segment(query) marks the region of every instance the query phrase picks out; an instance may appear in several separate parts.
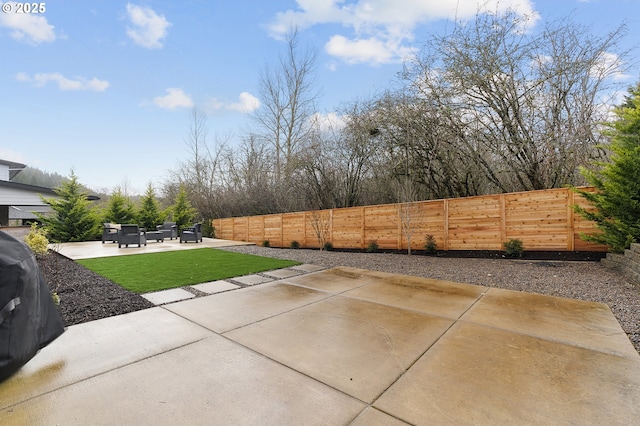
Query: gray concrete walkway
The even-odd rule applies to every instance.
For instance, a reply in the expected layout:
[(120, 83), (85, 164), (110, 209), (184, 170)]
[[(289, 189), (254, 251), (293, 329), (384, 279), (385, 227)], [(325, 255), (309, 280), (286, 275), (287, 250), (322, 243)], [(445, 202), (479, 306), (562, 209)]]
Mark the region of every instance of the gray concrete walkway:
[(316, 271), (308, 264), (305, 270), (280, 272), (274, 281), (163, 305), (142, 311), (73, 326), (0, 387), (0, 421), (7, 425), (116, 425), (153, 424), (254, 425), (321, 424), (325, 425), (476, 424), (637, 424), (640, 417), (640, 357), (606, 305), (519, 292), (349, 268)]

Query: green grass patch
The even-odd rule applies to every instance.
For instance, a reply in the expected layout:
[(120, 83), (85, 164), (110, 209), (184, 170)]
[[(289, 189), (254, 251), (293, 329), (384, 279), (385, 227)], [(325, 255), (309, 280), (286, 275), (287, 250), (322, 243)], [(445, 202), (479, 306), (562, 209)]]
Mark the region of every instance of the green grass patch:
[(238, 253), (208, 248), (190, 250), (119, 256), (77, 260), (78, 263), (133, 292), (140, 293), (145, 293), (234, 277), (287, 267), (301, 264), (298, 262)]

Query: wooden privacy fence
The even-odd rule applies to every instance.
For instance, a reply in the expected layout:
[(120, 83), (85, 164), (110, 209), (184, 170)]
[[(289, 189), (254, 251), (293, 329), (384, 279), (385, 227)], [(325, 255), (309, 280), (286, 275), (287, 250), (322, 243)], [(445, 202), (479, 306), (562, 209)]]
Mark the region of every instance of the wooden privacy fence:
[[(381, 249), (407, 250), (409, 239), (413, 250), (423, 250), (427, 235), (434, 235), (439, 250), (503, 250), (503, 243), (511, 239), (521, 239), (525, 250), (540, 251), (607, 251), (607, 247), (586, 242), (580, 239), (580, 234), (594, 232), (593, 223), (574, 213), (573, 204), (589, 207), (588, 202), (570, 189), (557, 189), (424, 201), (409, 203), (390, 204), (256, 216), (214, 219), (213, 224), (217, 238), (258, 243), (268, 240), (271, 247), (289, 247), (292, 241), (297, 241), (304, 248), (320, 248), (323, 242), (331, 242), (335, 248), (364, 249), (374, 240)], [(592, 192), (594, 188), (581, 188)]]

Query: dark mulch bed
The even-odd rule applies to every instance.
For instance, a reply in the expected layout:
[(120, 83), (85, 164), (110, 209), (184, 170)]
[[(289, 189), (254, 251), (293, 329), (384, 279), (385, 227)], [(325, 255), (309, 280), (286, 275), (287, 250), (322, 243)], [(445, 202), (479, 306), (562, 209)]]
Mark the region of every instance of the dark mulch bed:
[(52, 251), (45, 255), (36, 255), (37, 262), (52, 292), (56, 292), (60, 298), (59, 311), (66, 327), (72, 325), (153, 307), (153, 304), (139, 295), (131, 292), (69, 259)]

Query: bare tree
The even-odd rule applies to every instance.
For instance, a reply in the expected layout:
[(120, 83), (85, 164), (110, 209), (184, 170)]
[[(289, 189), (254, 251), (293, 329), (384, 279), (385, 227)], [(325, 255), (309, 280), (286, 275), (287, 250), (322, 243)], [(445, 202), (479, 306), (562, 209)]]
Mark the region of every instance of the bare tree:
[[(438, 109), (425, 100), (407, 93), (387, 93), (379, 99), (373, 107), (377, 118), (375, 127), (379, 132), (379, 138), (384, 141), (384, 149), (378, 152), (385, 153), (385, 163), (380, 163), (378, 167), (384, 174), (378, 179), (379, 183), (384, 180), (391, 182), (396, 186), (406, 186), (406, 178), (411, 181), (413, 190), (419, 199), (429, 199), (477, 195), (484, 190), (484, 179), (475, 159), (464, 147), (456, 143), (456, 136), (451, 133)], [(393, 200), (400, 202), (405, 201), (397, 197), (397, 191), (393, 185), (389, 190), (393, 192)]]
[(234, 215), (265, 214), (278, 212), (278, 195), (275, 191), (276, 187), (273, 181), (273, 156), (267, 149), (264, 142), (250, 135), (243, 140), (239, 147), (233, 151), (229, 151), (225, 159), (227, 172), (225, 179), (225, 185), (227, 192), (225, 196), (227, 202), (232, 201), (236, 204), (229, 207), (229, 212)]
[(312, 227), (321, 251), (325, 248), (327, 242), (329, 241), (331, 225), (331, 215), (330, 210), (322, 210), (318, 211), (313, 211), (309, 217), (309, 221)]
[(207, 140), (206, 114), (200, 108), (194, 107), (190, 112), (189, 131), (184, 143), (189, 154), (186, 160), (180, 163), (177, 170), (172, 172), (173, 184), (165, 185), (165, 194), (176, 195), (176, 189), (183, 184), (189, 194), (190, 201), (204, 219), (218, 217), (220, 213), (218, 205), (222, 183), (222, 160), (227, 150), (227, 144), (230, 137), (216, 138), (214, 144), (210, 145)]
[(366, 183), (373, 177), (373, 170), (381, 158), (375, 125), (368, 114), (369, 108), (366, 103), (354, 102), (340, 117), (316, 127), (304, 153), (299, 156), (298, 163), (302, 173), (302, 184), (306, 187), (302, 193), (307, 194), (312, 208), (321, 209), (345, 207), (360, 205), (372, 199), (365, 193)]
[(265, 141), (272, 144), (275, 154), (275, 180), (290, 177), (295, 167), (293, 160), (310, 133), (317, 94), (314, 87), (315, 83), (314, 75), (316, 59), (316, 52), (309, 49), (302, 49), (296, 28), (286, 36), (286, 51), (280, 58), (276, 68), (265, 67), (260, 76), (260, 87), (259, 91), (261, 106), (255, 113), (253, 117), (258, 126), (257, 135)]
[(423, 213), (417, 202), (417, 195), (413, 184), (408, 175), (406, 178), (399, 182), (397, 191), (399, 202), (398, 206), (399, 212), (399, 218), (402, 234), (406, 238), (408, 249), (408, 255), (412, 255), (412, 250), (411, 241), (414, 234), (419, 228), (423, 220)]
[(578, 166), (586, 163), (600, 153), (596, 147), (602, 140), (597, 128), (607, 110), (601, 108), (602, 98), (610, 89), (616, 75), (622, 71), (625, 52), (614, 53), (625, 31), (625, 26), (616, 27), (605, 37), (595, 37), (585, 28), (566, 20), (550, 23), (540, 33), (527, 31), (527, 18), (509, 12), (502, 15), (480, 13), (472, 24), (456, 26), (452, 33), (434, 37), (427, 46), (424, 53), (407, 71), (416, 99), (437, 111), (439, 121), (459, 151), (476, 163), (488, 181), (489, 188), (500, 192), (549, 188), (576, 183)]

